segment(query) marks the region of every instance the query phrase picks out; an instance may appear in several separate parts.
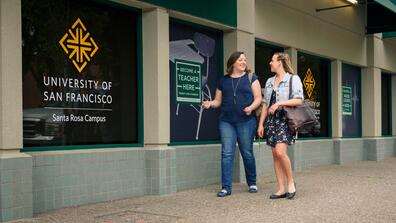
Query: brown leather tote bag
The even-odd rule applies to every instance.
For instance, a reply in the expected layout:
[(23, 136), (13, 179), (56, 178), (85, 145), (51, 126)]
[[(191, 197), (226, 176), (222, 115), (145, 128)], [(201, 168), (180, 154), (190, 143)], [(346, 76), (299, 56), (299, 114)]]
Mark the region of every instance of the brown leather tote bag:
[[(289, 129), (294, 133), (295, 133), (303, 129), (306, 129), (312, 127), (317, 121), (317, 119), (313, 111), (309, 105), (304, 101), (302, 105), (300, 106), (291, 107), (285, 106), (284, 109), (286, 113), (286, 117), (288, 122)], [(292, 82), (293, 74), (290, 78), (289, 89), (289, 99), (291, 99), (292, 95)]]

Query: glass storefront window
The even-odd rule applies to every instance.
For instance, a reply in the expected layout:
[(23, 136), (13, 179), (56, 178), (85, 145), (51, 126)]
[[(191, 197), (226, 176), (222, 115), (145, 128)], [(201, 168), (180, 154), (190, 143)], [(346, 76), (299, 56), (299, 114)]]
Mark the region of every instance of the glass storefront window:
[(108, 144), (133, 144), (138, 143), (138, 96), (137, 75), (138, 71), (137, 52), (137, 24), (138, 12), (95, 1), (77, 0), (22, 0), (22, 35), (23, 45), (22, 49), (23, 75), (23, 137), (24, 147)]
[(218, 79), (224, 74), (222, 62), (222, 32), (183, 22), (171, 20), (169, 28), (169, 42), (170, 86), (170, 139), (171, 143), (185, 143), (219, 141), (218, 122), (219, 109), (204, 109), (200, 106), (203, 100), (214, 100)]
[(381, 96), (382, 124), (382, 136), (391, 136), (392, 134), (392, 127), (391, 106), (392, 108), (391, 101), (391, 74), (386, 73), (382, 73), (381, 80)]
[(299, 137), (329, 137), (329, 105), (331, 101), (329, 92), (330, 82), (330, 61), (314, 56), (298, 52), (298, 74), (303, 82), (304, 96), (305, 100), (311, 107), (314, 111), (319, 120), (318, 124), (314, 126), (309, 130), (299, 132)]
[(361, 125), (361, 69), (358, 67), (346, 64), (342, 64), (342, 118), (343, 122), (342, 127), (343, 137), (360, 137), (362, 132)]
[(261, 87), (264, 88), (266, 82), (268, 78), (272, 77), (276, 73), (272, 73), (270, 69), (270, 65), (269, 64), (271, 60), (274, 53), (279, 52), (283, 52), (284, 50), (283, 48), (271, 45), (266, 44), (258, 41), (256, 41), (255, 48), (255, 72), (260, 82)]

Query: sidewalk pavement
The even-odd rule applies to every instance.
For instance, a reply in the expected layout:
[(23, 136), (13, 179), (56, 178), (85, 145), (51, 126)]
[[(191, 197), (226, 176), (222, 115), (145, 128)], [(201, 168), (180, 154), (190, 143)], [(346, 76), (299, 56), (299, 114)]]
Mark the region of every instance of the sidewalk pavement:
[(361, 161), (340, 165), (322, 166), (294, 173), (297, 189), (297, 194), (295, 200), (269, 200), (269, 195), (276, 191), (276, 181), (274, 176), (258, 178), (259, 193), (253, 194), (248, 193), (246, 184), (234, 184), (233, 195), (223, 198), (217, 198), (216, 195), (219, 185), (213, 185), (162, 196), (147, 196), (122, 200), (105, 202), (95, 204), (57, 210), (38, 215), (33, 218), (10, 221), (14, 223), (39, 223), (58, 222), (83, 223), (87, 222), (102, 223), (118, 223), (135, 222), (139, 223), (152, 222), (206, 222), (335, 222), (396, 222), (396, 158), (391, 158), (381, 161)]

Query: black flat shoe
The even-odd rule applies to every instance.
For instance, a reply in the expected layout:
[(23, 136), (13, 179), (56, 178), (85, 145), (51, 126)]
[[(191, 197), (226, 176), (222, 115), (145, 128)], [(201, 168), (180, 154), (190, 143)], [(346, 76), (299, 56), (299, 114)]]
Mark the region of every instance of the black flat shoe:
[(291, 193), (286, 193), (287, 195), (287, 199), (290, 199), (291, 200), (292, 198), (293, 200), (296, 194), (296, 184), (294, 183), (295, 188), (295, 192)]
[(275, 199), (286, 198), (287, 197), (287, 193), (285, 193), (280, 195), (272, 194), (270, 197), (270, 199)]
[(291, 200), (292, 198), (293, 200), (296, 194), (296, 192), (292, 192), (294, 193), (287, 193), (287, 199)]

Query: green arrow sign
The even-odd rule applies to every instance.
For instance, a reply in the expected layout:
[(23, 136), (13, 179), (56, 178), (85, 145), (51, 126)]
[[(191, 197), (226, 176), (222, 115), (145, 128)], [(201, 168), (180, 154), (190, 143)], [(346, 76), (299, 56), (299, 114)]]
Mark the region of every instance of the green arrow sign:
[(352, 87), (342, 86), (342, 103), (343, 115), (352, 115)]
[(179, 60), (175, 59), (176, 89), (176, 102), (179, 103), (197, 104), (201, 104), (201, 64), (195, 62), (189, 61)]

